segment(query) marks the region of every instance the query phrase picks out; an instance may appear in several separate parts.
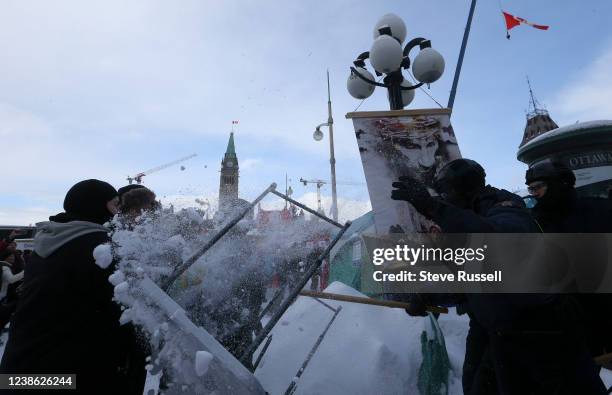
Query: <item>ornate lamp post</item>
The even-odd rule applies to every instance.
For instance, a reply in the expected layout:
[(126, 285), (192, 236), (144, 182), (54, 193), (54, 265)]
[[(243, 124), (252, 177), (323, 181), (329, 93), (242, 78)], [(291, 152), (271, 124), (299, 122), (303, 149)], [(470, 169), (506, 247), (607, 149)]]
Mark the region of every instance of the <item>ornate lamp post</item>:
[[(401, 110), (414, 99), (414, 90), (425, 84), (429, 84), (439, 79), (444, 72), (445, 62), (441, 54), (432, 48), (430, 40), (420, 37), (412, 39), (402, 49), (402, 44), (406, 38), (406, 27), (402, 19), (393, 14), (386, 14), (377, 23), (374, 29), (374, 42), (369, 52), (364, 52), (357, 57), (347, 82), (347, 89), (352, 96), (358, 99), (365, 99), (373, 93), (376, 86), (383, 87), (388, 90), (388, 97), (391, 110)], [(369, 59), (372, 66), (377, 76), (385, 75), (382, 83), (376, 82), (374, 77), (366, 68), (365, 59)], [(413, 77), (420, 82), (413, 86), (402, 74), (402, 69), (408, 70), (412, 66)], [(412, 63), (410, 59), (410, 51), (418, 46), (420, 50)]]

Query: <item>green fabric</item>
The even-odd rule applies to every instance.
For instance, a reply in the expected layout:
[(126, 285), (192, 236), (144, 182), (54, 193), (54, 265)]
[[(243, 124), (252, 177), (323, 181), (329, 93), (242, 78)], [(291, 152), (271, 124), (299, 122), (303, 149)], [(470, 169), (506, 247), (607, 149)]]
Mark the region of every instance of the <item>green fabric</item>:
[(338, 251), (334, 257), (332, 265), (330, 267), (329, 282), (330, 284), (335, 281), (341, 282), (359, 291), (361, 290), (360, 277), (361, 268), (352, 264), (352, 249), (350, 245), (346, 245)]
[(428, 321), (424, 324), (430, 326), (430, 330), (424, 330), (421, 335), (422, 357), (423, 355), (422, 363), (419, 369), (418, 376), (418, 388), (421, 395), (448, 395), (448, 377), (450, 369), (450, 363), (447, 352), (443, 335), (437, 321), (433, 315), (429, 313)]

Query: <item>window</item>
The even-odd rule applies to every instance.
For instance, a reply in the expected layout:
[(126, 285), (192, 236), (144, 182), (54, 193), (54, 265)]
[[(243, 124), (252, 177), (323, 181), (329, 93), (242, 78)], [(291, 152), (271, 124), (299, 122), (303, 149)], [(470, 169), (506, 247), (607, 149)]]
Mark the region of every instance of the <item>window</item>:
[(354, 266), (358, 266), (361, 264), (362, 254), (361, 244), (361, 240), (356, 240), (358, 241), (353, 242), (352, 249), (352, 261)]

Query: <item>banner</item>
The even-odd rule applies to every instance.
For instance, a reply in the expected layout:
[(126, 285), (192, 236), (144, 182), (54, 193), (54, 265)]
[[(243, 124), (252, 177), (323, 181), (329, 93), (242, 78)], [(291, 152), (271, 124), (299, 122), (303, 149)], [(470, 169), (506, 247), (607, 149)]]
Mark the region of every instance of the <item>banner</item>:
[(435, 194), (432, 188), (434, 178), (440, 168), (448, 162), (461, 157), (454, 132), (450, 122), (451, 109), (422, 109), (418, 110), (385, 111), (348, 113), (346, 117), (353, 120), (354, 127), (374, 215), (376, 233), (380, 235), (388, 234), (391, 228), (401, 227), (404, 232), (430, 232), (436, 228), (435, 224), (423, 217), (406, 202), (391, 200), (392, 183), (402, 176), (410, 176), (421, 181), (430, 188), (430, 193)]

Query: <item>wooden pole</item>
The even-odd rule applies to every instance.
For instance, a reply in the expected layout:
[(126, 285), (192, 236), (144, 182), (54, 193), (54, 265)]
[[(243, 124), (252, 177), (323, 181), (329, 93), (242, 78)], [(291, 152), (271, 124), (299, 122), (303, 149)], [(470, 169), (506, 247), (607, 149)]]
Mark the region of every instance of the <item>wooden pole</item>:
[[(349, 296), (345, 295), (312, 291), (306, 290), (302, 290), (299, 295), (322, 299), (325, 299), (341, 301), (364, 304), (403, 309), (410, 308), (410, 304), (401, 302), (380, 300), (362, 297)], [(448, 313), (448, 309), (444, 307), (431, 306), (427, 306), (426, 311), (434, 313), (439, 313), (444, 314)]]
[(607, 353), (594, 358), (595, 363), (601, 366), (606, 366), (610, 364), (612, 364), (612, 353)]

